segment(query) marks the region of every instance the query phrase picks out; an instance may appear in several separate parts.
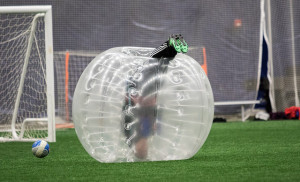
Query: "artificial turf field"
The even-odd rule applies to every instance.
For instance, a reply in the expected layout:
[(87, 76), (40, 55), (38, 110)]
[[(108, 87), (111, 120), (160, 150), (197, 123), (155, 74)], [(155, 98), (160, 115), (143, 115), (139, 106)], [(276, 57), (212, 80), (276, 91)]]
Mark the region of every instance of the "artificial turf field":
[(206, 142), (196, 155), (190, 159), (181, 161), (146, 162), (130, 163), (113, 163), (107, 164), (98, 162), (89, 156), (85, 151), (78, 140), (74, 129), (57, 130), (57, 143), (50, 143), (50, 155), (43, 159), (40, 159), (33, 156), (31, 152), (31, 143), (14, 142), (0, 143), (0, 181), (114, 181), (300, 181), (300, 121), (268, 121), (266, 122), (258, 121), (254, 122), (214, 123), (211, 131)]

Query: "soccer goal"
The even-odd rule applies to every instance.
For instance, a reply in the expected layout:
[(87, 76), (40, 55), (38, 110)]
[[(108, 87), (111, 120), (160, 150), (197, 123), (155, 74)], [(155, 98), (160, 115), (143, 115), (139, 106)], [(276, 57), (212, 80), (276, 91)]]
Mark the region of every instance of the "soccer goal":
[(59, 119), (63, 121), (68, 122), (72, 121), (72, 108), (73, 96), (75, 89), (77, 83), (82, 73), (87, 66), (101, 51), (94, 51), (96, 52), (88, 51), (64, 51), (60, 52), (54, 52), (54, 62), (56, 70), (56, 82), (55, 80), (57, 92), (56, 93), (57, 100), (56, 106), (57, 104), (57, 110), (56, 115)]
[(56, 138), (55, 134), (54, 89), (53, 55), (52, 36), (52, 17), (51, 6), (7, 6), (5, 7), (0, 7), (0, 141), (29, 141), (39, 139), (44, 139), (51, 142), (55, 142)]

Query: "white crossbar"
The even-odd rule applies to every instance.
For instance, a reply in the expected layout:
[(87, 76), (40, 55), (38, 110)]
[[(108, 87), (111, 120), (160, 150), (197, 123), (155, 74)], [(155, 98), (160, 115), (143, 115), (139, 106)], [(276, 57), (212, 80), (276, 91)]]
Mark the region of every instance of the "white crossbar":
[(247, 119), (248, 119), (250, 115), (245, 116), (245, 109), (244, 107), (245, 105), (258, 104), (260, 103), (260, 100), (250, 100), (246, 101), (231, 101), (219, 102), (215, 102), (214, 105), (216, 106), (231, 105), (241, 105), (241, 118), (244, 123)]
[(214, 104), (215, 106), (224, 105), (246, 105), (257, 104), (261, 102), (258, 100), (249, 100), (247, 101), (231, 101), (219, 102), (215, 102)]
[(51, 5), (47, 5), (49, 6), (4, 6), (0, 7), (0, 14), (3, 13), (41, 13), (46, 12), (50, 10), (51, 10)]

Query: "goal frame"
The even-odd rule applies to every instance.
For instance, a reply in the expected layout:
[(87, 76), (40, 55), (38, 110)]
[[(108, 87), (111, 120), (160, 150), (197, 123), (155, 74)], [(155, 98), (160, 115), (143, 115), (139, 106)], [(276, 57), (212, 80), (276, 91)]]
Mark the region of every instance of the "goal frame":
[[(40, 16), (44, 16), (45, 28), (45, 50), (46, 72), (46, 80), (47, 88), (46, 92), (47, 100), (47, 118), (27, 118), (31, 121), (38, 120), (36, 121), (42, 120), (48, 122), (48, 132), (47, 141), (52, 142), (56, 142), (55, 123), (55, 111), (54, 78), (54, 74), (53, 51), (53, 43), (52, 20), (52, 5), (42, 5), (40, 6), (4, 6), (0, 7), (0, 14), (27, 13), (32, 13), (36, 14), (36, 17)], [(22, 133), (24, 133), (23, 124), (21, 130), (21, 134), (19, 137), (16, 132), (15, 125), (21, 95), (22, 95), (25, 76), (26, 76), (27, 67), (31, 51), (31, 47), (33, 43), (33, 36), (30, 35), (24, 61), (23, 69), (18, 90), (17, 98), (15, 104), (14, 111), (13, 111), (11, 127), (12, 131), (13, 139), (1, 139), (0, 141), (21, 141), (36, 140), (34, 139), (22, 139)], [(32, 29), (30, 34), (34, 34), (34, 30), (35, 23), (32, 24)]]

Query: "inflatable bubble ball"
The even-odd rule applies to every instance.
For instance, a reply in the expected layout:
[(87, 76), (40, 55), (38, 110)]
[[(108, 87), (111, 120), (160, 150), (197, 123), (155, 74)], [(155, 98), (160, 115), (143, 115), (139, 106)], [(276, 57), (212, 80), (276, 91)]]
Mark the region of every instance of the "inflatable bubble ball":
[(204, 143), (211, 129), (214, 111), (214, 105), (213, 96), (209, 80), (199, 64), (189, 56), (180, 53), (173, 58), (165, 58), (155, 59), (148, 55), (154, 50), (150, 48), (120, 47), (110, 49), (100, 54), (89, 64), (80, 77), (75, 90), (73, 104), (73, 118), (76, 132), (81, 143), (85, 149), (92, 157), (101, 162), (123, 162), (146, 161), (177, 160), (187, 159), (195, 155)]

